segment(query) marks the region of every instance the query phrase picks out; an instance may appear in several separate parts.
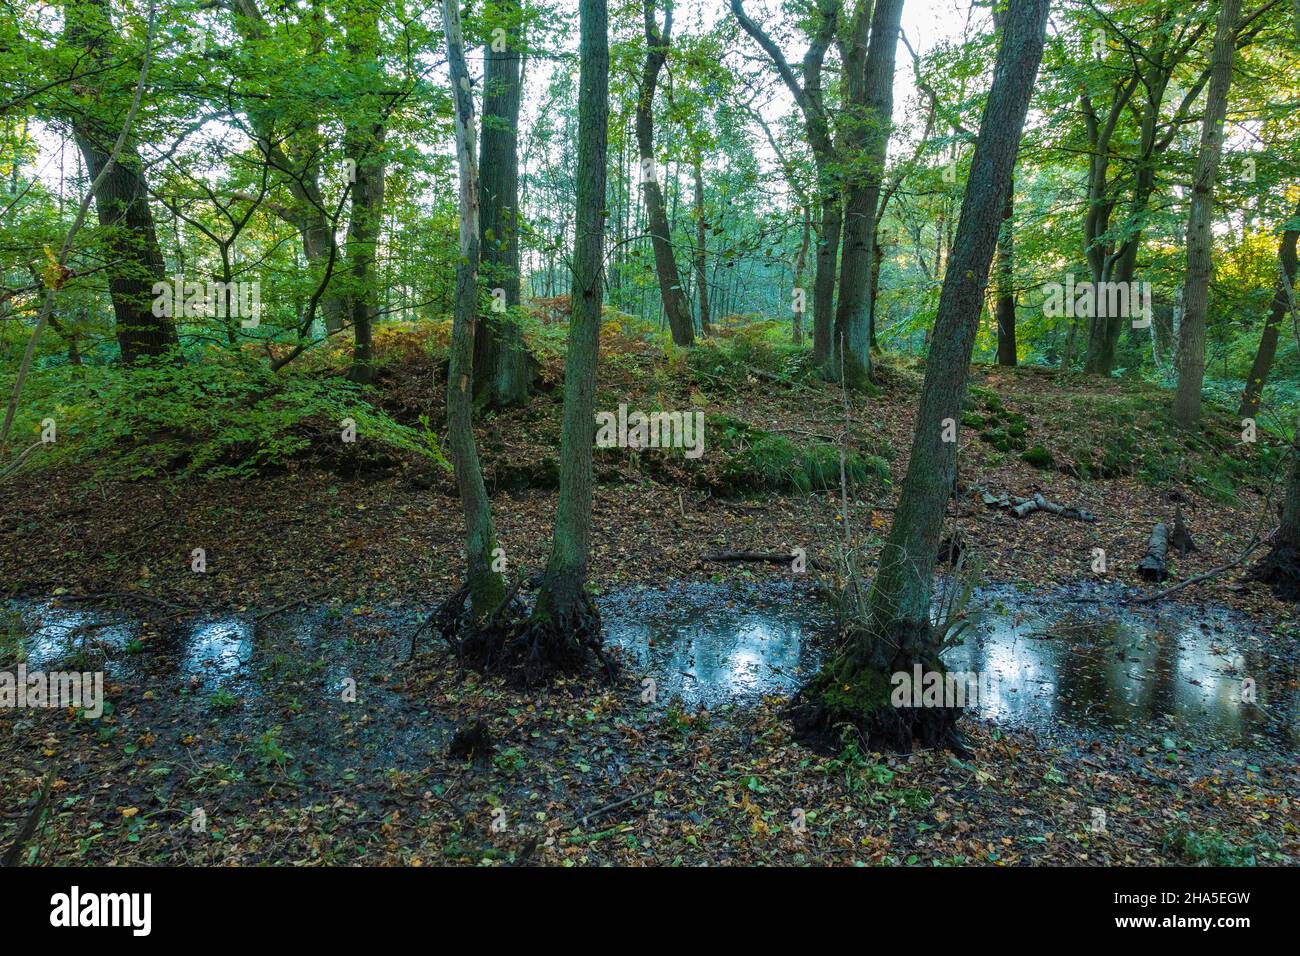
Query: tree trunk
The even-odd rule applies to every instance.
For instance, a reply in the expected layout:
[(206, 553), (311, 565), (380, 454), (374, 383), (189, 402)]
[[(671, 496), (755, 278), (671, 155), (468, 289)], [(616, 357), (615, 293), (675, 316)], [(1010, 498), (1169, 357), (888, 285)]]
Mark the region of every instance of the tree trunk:
[(479, 257), (478, 215), (479, 205), (473, 98), (464, 54), (458, 0), (442, 0), (452, 94), (455, 106), (455, 126), (460, 185), (460, 259), (457, 268), (447, 396), (448, 418), (448, 439), (466, 526), (467, 575), (465, 585), (473, 625), (481, 624), (499, 607), (505, 596), (504, 579), (493, 567), (496, 542), (489, 501), (484, 484), (472, 428), (472, 402), (473, 356), (478, 306), (477, 272)]
[[(903, 0), (859, 0), (851, 30), (851, 38), (843, 53), (848, 106), (845, 137), (849, 170), (845, 177), (845, 218), (839, 294), (829, 378), (836, 379), (843, 372), (850, 382), (864, 382), (870, 374), (871, 272), (873, 267), (876, 211), (880, 196), (892, 118), (894, 70)], [(870, 10), (870, 42), (865, 21)]]
[(552, 546), (529, 630), (525, 631), (531, 670), (525, 676), (529, 683), (557, 670), (569, 670), (581, 663), (587, 649), (600, 656), (600, 616), (584, 590), (590, 553), (595, 392), (602, 299), (609, 95), (608, 0), (580, 0), (580, 61), (576, 215), (571, 316), (565, 369), (558, 502)]
[(1049, 0), (1011, 0), (1005, 19), (992, 85), (977, 137), (969, 179), (943, 285), (929, 353), (910, 460), (895, 516), (867, 602), (866, 617), (849, 643), (800, 694), (793, 714), (801, 733), (824, 739), (846, 720), (856, 725), (871, 744), (909, 750), (917, 737), (926, 746), (950, 742), (958, 711), (951, 708), (899, 708), (890, 705), (891, 674), (911, 673), (915, 664), (932, 673), (944, 671), (939, 656), (943, 634), (931, 626), (931, 584), (947, 501), (952, 492), (956, 472), (957, 442), (948, 440), (960, 422), (974, 340), (983, 306), (990, 267), (1028, 105), (1042, 54)]
[(1017, 363), (1016, 323), (1016, 310), (1014, 285), (1013, 232), (1014, 202), (1014, 180), (1006, 198), (997, 244), (996, 297), (995, 310), (997, 326), (997, 365), (1015, 367)]
[[(344, 136), (344, 152), (355, 164), (355, 177), (351, 197), (351, 210), (347, 240), (347, 263), (351, 280), (350, 303), (354, 342), (353, 362), (349, 374), (351, 381), (366, 383), (373, 381), (372, 327), (380, 312), (380, 287), (376, 268), (378, 240), (384, 213), (386, 161), (383, 151), (386, 132), (382, 106), (375, 98), (365, 97), (361, 99), (363, 117), (350, 124)], [(350, 9), (347, 24), (346, 48), (355, 70), (378, 67), (379, 45), (378, 7), (357, 5)]]
[[(325, 289), (319, 303), (326, 330), (334, 333), (344, 327), (348, 304), (342, 294), (330, 284), (340, 265), (334, 227), (326, 213), (326, 200), (319, 184), (320, 162), (319, 130), (314, 122), (296, 123), (290, 129), (282, 130), (276, 125), (285, 119), (278, 113), (276, 100), (262, 100), (257, 97), (245, 97), (242, 104), (247, 112), (263, 161), (280, 177), (294, 199), (292, 207), (274, 209), (278, 216), (295, 227), (302, 237), (303, 253), (312, 272)], [(233, 0), (234, 24), (242, 40), (249, 45), (268, 41), (270, 29), (255, 0)], [(255, 55), (249, 61), (257, 62)]]
[(1300, 601), (1300, 423), (1298, 423), (1291, 449), (1291, 465), (1282, 506), (1280, 526), (1272, 541), (1270, 551), (1251, 570), (1249, 577), (1269, 584), (1276, 596), (1289, 601)]
[(701, 333), (706, 336), (713, 334), (711, 320), (707, 272), (707, 248), (706, 243), (708, 224), (705, 213), (702, 165), (702, 157), (697, 153), (694, 159), (694, 198), (696, 225), (695, 269), (696, 273), (698, 307)]
[[(505, 43), (492, 40), (484, 47), (484, 72), (480, 224), (485, 278), (494, 293), (494, 310), (481, 325), (475, 348), (475, 394), (497, 409), (525, 402), (538, 367), (529, 353), (515, 312), (521, 301), (518, 128), (521, 96), (521, 10), (518, 0), (507, 0), (497, 8), (505, 18)], [(496, 311), (495, 302), (501, 302), (505, 311)]]
[(673, 18), (673, 0), (665, 0), (665, 24), (661, 34), (655, 20), (655, 0), (643, 0), (646, 53), (636, 111), (636, 132), (641, 168), (640, 173), (647, 212), (657, 276), (665, 313), (674, 343), (680, 346), (688, 346), (694, 343), (694, 325), (689, 304), (684, 293), (672, 246), (671, 228), (656, 170), (653, 129), (653, 102), (659, 73), (666, 60), (671, 41)]
[(1260, 343), (1250, 372), (1247, 378), (1239, 411), (1240, 418), (1255, 418), (1259, 410), (1263, 389), (1276, 352), (1280, 327), (1291, 308), (1297, 272), (1297, 241), (1300, 237), (1300, 206), (1298, 204), (1290, 222), (1284, 230), (1279, 246), (1280, 271), (1276, 290), (1261, 335)]
[(1192, 198), (1187, 230), (1187, 264), (1183, 298), (1184, 314), (1177, 354), (1178, 383), (1173, 405), (1174, 420), (1185, 427), (1193, 426), (1199, 419), (1205, 358), (1204, 354), (1209, 280), (1212, 267), (1212, 226), (1215, 180), (1222, 150), (1223, 129), (1235, 50), (1235, 33), (1242, 0), (1223, 0), (1217, 19), (1204, 121), (1192, 187)]
[[(95, 202), (98, 221), (105, 231), (107, 258), (105, 272), (115, 316), (115, 330), (123, 360), (130, 363), (144, 357), (157, 357), (179, 344), (172, 318), (153, 314), (154, 285), (164, 281), (165, 264), (158, 241), (141, 159), (133, 141), (129, 137), (114, 164), (96, 191)], [(105, 167), (120, 130), (104, 115), (92, 115), (92, 110), (110, 111), (108, 107), (116, 98), (103, 89), (86, 89), (83, 104), (68, 111), (75, 139), (92, 182)], [(110, 49), (111, 38), (116, 37), (107, 0), (75, 0), (65, 6), (64, 43), (85, 51), (102, 72), (112, 66), (118, 52)], [(81, 82), (95, 83), (91, 77)]]
[(811, 211), (809, 205), (804, 205), (802, 212), (802, 227), (801, 242), (794, 269), (794, 291), (791, 295), (799, 294), (799, 302), (793, 310), (793, 344), (798, 345), (802, 343), (803, 333), (803, 319), (806, 309), (806, 293), (802, 286), (805, 273), (810, 242), (811, 224)]
[(745, 13), (742, 0), (731, 0), (731, 11), (747, 34), (757, 41), (776, 67), (779, 75), (799, 106), (805, 121), (806, 134), (816, 163), (817, 197), (821, 207), (817, 242), (813, 304), (813, 360), (819, 367), (827, 368), (831, 354), (834, 318), (835, 289), (842, 221), (838, 159), (821, 83), (825, 54), (836, 32), (842, 0), (816, 0), (817, 24), (813, 39), (802, 61), (802, 84), (776, 43)]

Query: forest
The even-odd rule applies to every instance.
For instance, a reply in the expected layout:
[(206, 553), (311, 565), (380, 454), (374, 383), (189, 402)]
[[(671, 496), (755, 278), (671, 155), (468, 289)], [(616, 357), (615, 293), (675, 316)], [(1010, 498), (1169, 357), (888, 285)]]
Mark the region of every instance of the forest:
[(1300, 0), (0, 0), (0, 862), (9, 867), (1285, 867), (1300, 864), (1300, 306)]

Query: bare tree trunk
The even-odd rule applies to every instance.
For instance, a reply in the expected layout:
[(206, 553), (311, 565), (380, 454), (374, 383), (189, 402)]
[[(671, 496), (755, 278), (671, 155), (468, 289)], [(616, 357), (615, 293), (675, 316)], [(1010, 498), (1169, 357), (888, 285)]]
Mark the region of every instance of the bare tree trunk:
[(1279, 246), (1280, 271), (1276, 289), (1261, 335), (1260, 344), (1245, 385), (1239, 412), (1241, 418), (1254, 418), (1259, 410), (1263, 389), (1275, 355), (1279, 336), (1279, 329), (1291, 306), (1297, 274), (1297, 241), (1300, 237), (1300, 205), (1298, 205), (1283, 233)]
[(997, 325), (997, 365), (1012, 366), (1017, 365), (1016, 320), (1016, 308), (1014, 286), (1013, 236), (1014, 200), (1014, 180), (1006, 198), (998, 239), (996, 281), (997, 291), (995, 309)]
[(477, 274), (479, 257), (478, 215), (479, 211), (478, 179), (473, 98), (464, 54), (458, 0), (443, 0), (443, 16), (452, 92), (455, 104), (456, 142), (460, 181), (460, 259), (457, 270), (447, 397), (448, 411), (448, 438), (466, 525), (467, 543), (467, 573), (465, 586), (474, 624), (480, 624), (499, 607), (505, 596), (504, 578), (493, 568), (496, 546), (495, 532), (472, 429), (472, 403), (473, 355), (478, 306)]
[(1174, 419), (1185, 428), (1195, 424), (1200, 417), (1202, 384), (1204, 375), (1206, 319), (1213, 239), (1211, 230), (1214, 204), (1214, 186), (1222, 149), (1223, 129), (1235, 50), (1235, 33), (1242, 0), (1223, 0), (1217, 20), (1211, 63), (1211, 72), (1199, 151), (1195, 168), (1187, 233), (1187, 265), (1183, 299), (1184, 313), (1176, 360), (1178, 381), (1173, 407)]
[(696, 227), (695, 272), (696, 270), (697, 294), (701, 333), (706, 336), (713, 334), (711, 320), (707, 272), (707, 248), (706, 243), (708, 228), (704, 202), (704, 190), (702, 168), (702, 157), (697, 153), (694, 158), (694, 196)]
[(684, 293), (672, 246), (671, 228), (656, 170), (653, 129), (653, 103), (659, 73), (666, 60), (671, 41), (673, 18), (673, 0), (665, 0), (665, 21), (663, 31), (659, 30), (655, 18), (655, 0), (643, 0), (646, 55), (641, 78), (641, 88), (636, 108), (636, 130), (641, 168), (640, 175), (649, 221), (652, 245), (661, 297), (674, 343), (680, 346), (688, 346), (694, 343), (694, 325), (689, 304)]

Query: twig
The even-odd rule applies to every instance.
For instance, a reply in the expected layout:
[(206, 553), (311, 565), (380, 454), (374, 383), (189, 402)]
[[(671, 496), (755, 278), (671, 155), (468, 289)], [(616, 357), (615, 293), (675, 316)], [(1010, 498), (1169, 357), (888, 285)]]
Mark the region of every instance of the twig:
[(1138, 604), (1144, 604), (1153, 603), (1170, 596), (1186, 587), (1219, 575), (1240, 565), (1264, 542), (1257, 537), (1251, 543), (1239, 556), (1230, 562), (1226, 563), (1201, 574), (1189, 578), (1154, 595), (1132, 600), (1127, 603)]

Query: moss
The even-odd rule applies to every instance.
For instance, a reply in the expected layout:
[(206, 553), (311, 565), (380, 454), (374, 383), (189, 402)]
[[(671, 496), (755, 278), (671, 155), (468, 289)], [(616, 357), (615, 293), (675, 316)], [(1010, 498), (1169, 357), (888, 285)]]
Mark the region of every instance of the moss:
[(820, 697), (827, 709), (833, 713), (846, 714), (869, 714), (890, 704), (891, 685), (887, 675), (868, 668), (854, 668), (846, 657), (827, 665), (820, 678)]
[(1051, 453), (1040, 444), (1037, 444), (1022, 454), (1022, 459), (1033, 467), (1045, 469), (1053, 467), (1055, 463), (1054, 459)]
[[(776, 491), (802, 493), (838, 488), (840, 484), (840, 450), (836, 445), (822, 442), (801, 446), (784, 437), (719, 416), (719, 444), (729, 454), (715, 483), (723, 493), (751, 491)], [(844, 460), (844, 478), (851, 489), (873, 481), (886, 483), (891, 479), (888, 465), (882, 456), (849, 452)]]

